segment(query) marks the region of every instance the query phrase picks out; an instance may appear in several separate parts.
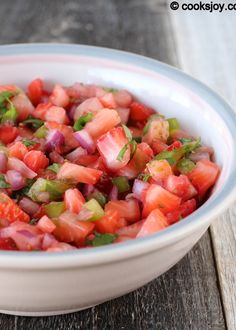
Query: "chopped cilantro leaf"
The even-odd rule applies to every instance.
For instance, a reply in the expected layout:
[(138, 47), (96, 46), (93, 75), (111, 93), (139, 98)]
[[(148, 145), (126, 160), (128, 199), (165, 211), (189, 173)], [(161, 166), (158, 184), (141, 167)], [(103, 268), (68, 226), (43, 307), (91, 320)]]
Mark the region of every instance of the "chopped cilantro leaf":
[(58, 173), (61, 167), (61, 164), (55, 163), (53, 163), (53, 164), (47, 167), (47, 169), (55, 173)]
[(105, 245), (110, 244), (118, 237), (116, 234), (104, 233), (106, 234), (95, 233), (95, 237), (93, 239), (89, 240), (87, 240), (87, 244), (96, 247)]
[(73, 127), (75, 131), (79, 131), (83, 129), (86, 124), (87, 123), (91, 121), (94, 115), (94, 114), (90, 112), (83, 115), (75, 122)]
[(130, 130), (126, 125), (122, 125), (122, 127), (129, 142), (130, 141), (132, 140), (132, 134)]
[(125, 154), (128, 148), (129, 143), (128, 145), (128, 143), (124, 145), (124, 146), (120, 151), (116, 159), (119, 161), (122, 161)]
[(10, 184), (7, 183), (3, 174), (0, 174), (0, 188), (6, 188), (4, 189), (9, 188), (11, 187)]
[(21, 142), (27, 147), (32, 146), (38, 143), (32, 140), (26, 139), (27, 138), (21, 140)]
[(14, 93), (9, 91), (4, 91), (0, 93), (0, 105), (1, 105), (6, 101), (8, 101), (10, 97), (14, 96)]
[(37, 129), (43, 125), (45, 123), (42, 120), (34, 118), (31, 116), (29, 116), (26, 120), (22, 122), (23, 124), (28, 125), (28, 124), (33, 126), (33, 127)]

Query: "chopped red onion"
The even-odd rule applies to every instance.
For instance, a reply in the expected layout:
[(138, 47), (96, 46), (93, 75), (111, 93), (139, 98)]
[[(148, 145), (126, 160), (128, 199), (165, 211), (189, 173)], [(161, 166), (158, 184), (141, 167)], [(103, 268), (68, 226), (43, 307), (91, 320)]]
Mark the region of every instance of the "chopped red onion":
[(63, 145), (65, 141), (64, 135), (58, 130), (56, 129), (54, 129), (50, 131), (48, 135), (47, 134), (46, 142), (45, 146), (46, 150), (53, 150), (57, 147), (59, 147)]
[(205, 159), (210, 160), (214, 152), (213, 148), (204, 146), (199, 148), (194, 152), (190, 154), (189, 159), (195, 162), (199, 161), (200, 160)]
[(117, 186), (113, 185), (113, 186), (109, 194), (109, 199), (112, 200), (117, 200), (118, 198), (118, 190)]
[(74, 133), (74, 136), (76, 139), (84, 149), (86, 149), (89, 153), (93, 153), (95, 151), (96, 147), (94, 142), (92, 138), (89, 134), (85, 129), (83, 129)]
[(47, 249), (52, 247), (58, 243), (58, 242), (53, 235), (46, 233), (43, 235), (42, 244), (42, 248), (43, 250), (47, 250)]
[(82, 148), (83, 147), (79, 147), (77, 148), (68, 154), (67, 154), (65, 158), (72, 162), (74, 162), (78, 161), (80, 157), (89, 154), (86, 152), (88, 151)]
[(9, 157), (8, 160), (8, 169), (11, 170), (15, 170), (19, 172), (26, 178), (32, 179), (33, 178), (37, 176), (37, 173), (36, 173), (29, 168), (20, 160), (14, 157)]
[(30, 198), (24, 197), (20, 200), (19, 204), (20, 208), (27, 213), (32, 216), (39, 211), (40, 207), (37, 203), (32, 201)]
[(25, 179), (20, 172), (19, 172), (15, 170), (8, 170), (6, 174), (6, 181), (11, 185), (11, 189), (14, 190), (18, 190), (24, 187), (25, 185)]
[(133, 186), (132, 191), (134, 195), (134, 197), (141, 201), (143, 200), (143, 194), (146, 189), (148, 189), (149, 185), (149, 183), (138, 179), (135, 179)]
[(93, 185), (89, 184), (85, 184), (83, 188), (83, 194), (86, 198), (87, 197), (92, 193), (96, 190), (95, 189)]
[(84, 209), (83, 207), (77, 217), (77, 220), (80, 221), (86, 221), (92, 217), (93, 216), (93, 212), (84, 207)]
[(1, 151), (0, 152), (0, 171), (1, 173), (5, 173), (7, 169), (7, 157), (5, 153)]
[(125, 200), (128, 200), (136, 198), (135, 197), (134, 193), (130, 193), (125, 196)]
[(119, 116), (121, 120), (121, 123), (125, 125), (126, 125), (129, 119), (130, 111), (130, 109), (128, 108), (116, 108), (116, 112), (117, 111)]
[(41, 249), (41, 245), (42, 237), (41, 235), (37, 235), (30, 232), (26, 230), (22, 229), (17, 231), (10, 236), (14, 241), (18, 249), (24, 251), (33, 250), (37, 250)]
[(50, 201), (50, 196), (49, 192), (43, 192), (39, 193), (37, 197), (38, 201), (46, 203)]

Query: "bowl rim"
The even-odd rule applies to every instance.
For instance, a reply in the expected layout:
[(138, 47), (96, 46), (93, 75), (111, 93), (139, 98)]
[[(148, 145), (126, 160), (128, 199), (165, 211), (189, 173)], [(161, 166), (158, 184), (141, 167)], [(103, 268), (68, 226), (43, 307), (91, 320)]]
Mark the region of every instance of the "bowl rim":
[[(86, 266), (105, 263), (128, 258), (147, 253), (165, 246), (179, 240), (187, 234), (193, 232), (207, 223), (214, 217), (218, 216), (233, 202), (236, 191), (236, 168), (231, 167), (231, 171), (227, 181), (214, 200), (205, 203), (190, 216), (164, 230), (149, 236), (117, 244), (94, 248), (48, 253), (34, 251), (30, 252), (12, 251), (0, 251), (0, 265), (4, 268), (31, 268), (35, 269), (46, 268), (55, 268)], [(141, 68), (161, 74), (180, 84), (195, 93), (214, 109), (225, 123), (232, 136), (234, 136), (236, 129), (236, 114), (224, 99), (207, 86), (196, 79), (176, 68), (152, 58), (124, 51), (109, 48), (86, 45), (51, 43), (32, 43), (30, 44), (13, 44), (0, 46), (0, 64), (2, 56), (37, 55), (54, 55), (52, 54), (62, 55), (83, 56), (104, 59), (108, 59), (125, 64), (132, 64)], [(236, 139), (232, 139), (233, 146), (232, 163), (236, 164)]]

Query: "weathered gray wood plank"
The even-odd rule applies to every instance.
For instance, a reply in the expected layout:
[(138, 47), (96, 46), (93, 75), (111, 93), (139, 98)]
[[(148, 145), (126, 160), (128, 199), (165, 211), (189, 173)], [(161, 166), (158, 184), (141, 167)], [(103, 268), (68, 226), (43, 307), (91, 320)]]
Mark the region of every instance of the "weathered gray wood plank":
[[(29, 318), (0, 315), (0, 329), (115, 329), (135, 330), (156, 329), (180, 330), (195, 329), (214, 329), (224, 330), (225, 326), (219, 294), (210, 239), (207, 232), (202, 239), (184, 259), (164, 275), (139, 290), (120, 298), (85, 311), (68, 315), (43, 318)], [(0, 18), (1, 23), (0, 36), (0, 43), (52, 41), (61, 42), (72, 42), (98, 45), (128, 50), (150, 56), (178, 66), (169, 18), (165, 5), (165, 1), (151, 0), (144, 1), (138, 0), (116, 0), (87, 1), (77, 0), (59, 1), (35, 1), (33, 5), (31, 0), (17, 0), (1, 3)]]
[[(177, 48), (181, 66), (183, 69), (201, 80), (216, 90), (236, 109), (235, 79), (236, 73), (235, 59), (236, 51), (235, 29), (236, 27), (235, 12), (226, 11), (222, 13), (207, 14), (179, 11), (171, 14), (177, 43)], [(227, 323), (228, 329), (236, 330), (236, 195), (235, 197), (235, 203), (228, 212), (215, 221), (211, 227), (212, 238), (222, 293), (222, 297)]]

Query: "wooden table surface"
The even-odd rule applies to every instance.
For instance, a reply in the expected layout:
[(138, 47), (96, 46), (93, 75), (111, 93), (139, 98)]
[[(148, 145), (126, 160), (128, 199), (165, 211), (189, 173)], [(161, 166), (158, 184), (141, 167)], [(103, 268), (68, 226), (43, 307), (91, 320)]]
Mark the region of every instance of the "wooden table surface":
[[(38, 1), (26, 0), (0, 1), (0, 44), (24, 42), (56, 42), (89, 44), (120, 49), (146, 55), (176, 66), (198, 78), (219, 92), (236, 108), (235, 78), (236, 74), (236, 46), (235, 29), (236, 25), (235, 12), (210, 13), (178, 10), (173, 12), (169, 8), (169, 2), (164, 0), (64, 0)], [(215, 329), (236, 329), (236, 207), (233, 207), (212, 224), (210, 229), (188, 254), (179, 263), (166, 273), (144, 287), (125, 296), (81, 312), (60, 316), (37, 318), (0, 315), (0, 329), (96, 329), (133, 330), (159, 329), (176, 330), (194, 329), (198, 330)]]

